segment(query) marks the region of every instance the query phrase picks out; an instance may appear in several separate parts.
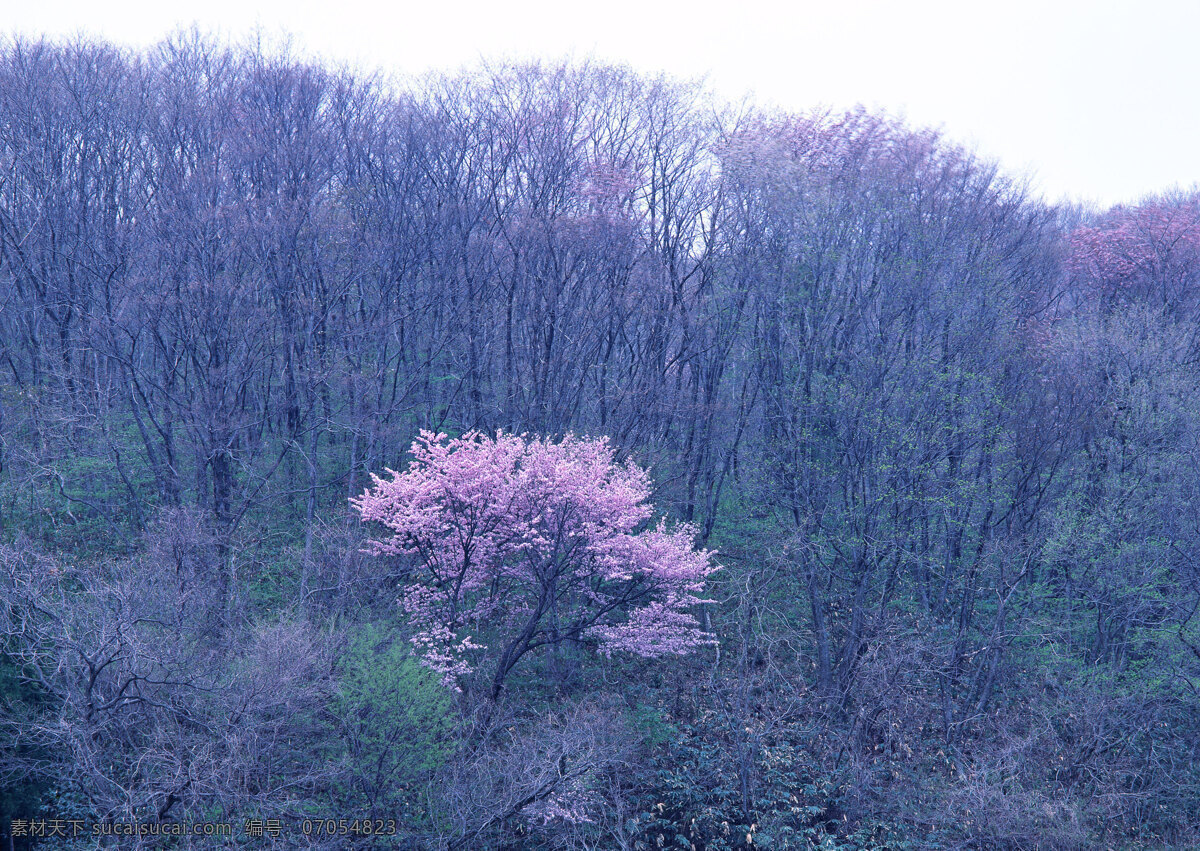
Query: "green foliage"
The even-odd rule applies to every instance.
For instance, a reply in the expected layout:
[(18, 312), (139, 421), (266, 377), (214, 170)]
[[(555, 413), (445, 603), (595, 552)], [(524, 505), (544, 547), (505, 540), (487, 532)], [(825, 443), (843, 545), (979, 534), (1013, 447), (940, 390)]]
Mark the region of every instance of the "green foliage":
[(644, 703), (638, 703), (629, 715), (632, 725), (637, 732), (642, 743), (646, 746), (656, 748), (677, 740), (680, 733), (678, 726), (672, 723), (654, 706)]
[(844, 818), (838, 800), (838, 790), (801, 741), (781, 739), (751, 752), (707, 720), (679, 725), (676, 740), (668, 746), (656, 749), (652, 762), (654, 773), (653, 787), (636, 820), (637, 848), (673, 848), (703, 851), (746, 851), (753, 848), (798, 849), (827, 849), (831, 851), (861, 851), (909, 848), (885, 825), (850, 826)]
[(403, 641), (382, 626), (366, 625), (356, 632), (345, 652), (339, 692), (331, 708), (342, 723), (349, 767), (349, 795), (354, 805), (365, 805), (373, 812), (390, 811), (412, 798), (411, 792), (446, 760), (450, 753), (453, 728), (453, 699), (434, 674), (419, 664)]
[[(46, 702), (44, 694), (23, 677), (19, 667), (8, 654), (0, 651), (0, 718), (11, 721), (22, 720), (33, 712), (37, 706)], [(13, 818), (29, 819), (37, 811), (39, 805), (48, 795), (48, 784), (38, 777), (20, 777), (0, 782), (0, 836), (4, 835)], [(21, 744), (6, 742), (0, 745), (0, 758), (6, 762), (18, 755), (26, 757), (35, 756), (28, 747)]]

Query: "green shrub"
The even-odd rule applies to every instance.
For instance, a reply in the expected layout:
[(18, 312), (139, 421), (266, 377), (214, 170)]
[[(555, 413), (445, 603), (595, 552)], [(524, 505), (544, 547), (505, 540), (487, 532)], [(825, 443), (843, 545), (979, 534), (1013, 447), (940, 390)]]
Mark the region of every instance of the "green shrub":
[(421, 786), (451, 753), (453, 699), (450, 693), (438, 683), (437, 677), (414, 658), (405, 643), (382, 627), (367, 625), (353, 637), (345, 653), (339, 693), (332, 707), (342, 723), (347, 751), (350, 796), (354, 805), (367, 807), (374, 817), (411, 805)]

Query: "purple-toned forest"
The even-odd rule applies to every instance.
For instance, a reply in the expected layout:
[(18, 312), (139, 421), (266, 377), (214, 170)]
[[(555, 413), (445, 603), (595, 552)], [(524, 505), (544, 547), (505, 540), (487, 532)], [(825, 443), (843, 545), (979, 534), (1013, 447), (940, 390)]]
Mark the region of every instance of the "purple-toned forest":
[(394, 84), (188, 33), (139, 54), (92, 41), (0, 44), (0, 848), (579, 849), (1194, 849), (1200, 840), (1200, 198), (1185, 191), (1107, 210), (1050, 205), (949, 139), (867, 110), (789, 114), (722, 103), (699, 84), (592, 63), (496, 64)]

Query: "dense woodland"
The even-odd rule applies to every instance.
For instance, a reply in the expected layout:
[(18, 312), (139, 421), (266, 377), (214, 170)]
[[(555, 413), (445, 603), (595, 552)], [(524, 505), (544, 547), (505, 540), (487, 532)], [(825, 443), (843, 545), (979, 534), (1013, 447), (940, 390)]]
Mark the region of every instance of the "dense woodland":
[[(595, 64), (500, 64), (395, 83), (183, 33), (140, 55), (100, 43), (8, 40), (0, 49), (0, 831), (7, 847), (275, 847), (461, 849), (1184, 849), (1200, 844), (1200, 201), (1185, 192), (1108, 210), (1049, 206), (989, 163), (933, 133), (866, 110), (789, 114), (721, 103), (698, 84)], [(431, 664), (408, 597), (423, 565), (412, 550), (385, 546), (362, 497), (386, 468), (405, 471), (422, 430), (454, 438), (606, 446), (648, 512), (638, 528), (712, 552), (689, 640), (655, 655), (618, 640), (633, 595), (572, 597), (604, 608), (608, 633), (554, 626), (497, 661), (509, 623), (486, 605), (454, 614), (459, 666)], [(12, 826), (41, 818), (94, 824), (232, 822), (232, 837), (28, 839)], [(380, 827), (327, 836), (324, 819), (379, 819)]]

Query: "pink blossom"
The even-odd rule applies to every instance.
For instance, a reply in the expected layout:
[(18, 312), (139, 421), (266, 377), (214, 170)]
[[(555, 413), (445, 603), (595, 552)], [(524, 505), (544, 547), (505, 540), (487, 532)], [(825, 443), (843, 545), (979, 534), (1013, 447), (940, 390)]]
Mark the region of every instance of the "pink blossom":
[(1174, 309), (1187, 307), (1194, 301), (1200, 269), (1200, 203), (1192, 199), (1178, 202), (1154, 201), (1132, 208), (1117, 206), (1102, 216), (1095, 226), (1078, 228), (1071, 236), (1067, 270), (1086, 292), (1099, 294), (1105, 300), (1144, 300)]
[(424, 662), (452, 686), (476, 668), (482, 656), (494, 656), (493, 698), (520, 657), (539, 647), (571, 641), (595, 646), (604, 653), (624, 651), (647, 657), (686, 653), (714, 639), (700, 628), (692, 611), (702, 600), (705, 578), (715, 569), (709, 552), (693, 548), (694, 531), (689, 526), (646, 525), (652, 514), (649, 474), (631, 462), (618, 464), (608, 440), (567, 437), (559, 442), (499, 432), (494, 438), (473, 431), (454, 440), (424, 431), (411, 448), (412, 461), (406, 471), (373, 477), (373, 486), (352, 502), (365, 521), (379, 524), (385, 533), (371, 542), (373, 552), (407, 558), (414, 567), (399, 602), (416, 631), (412, 640)]

